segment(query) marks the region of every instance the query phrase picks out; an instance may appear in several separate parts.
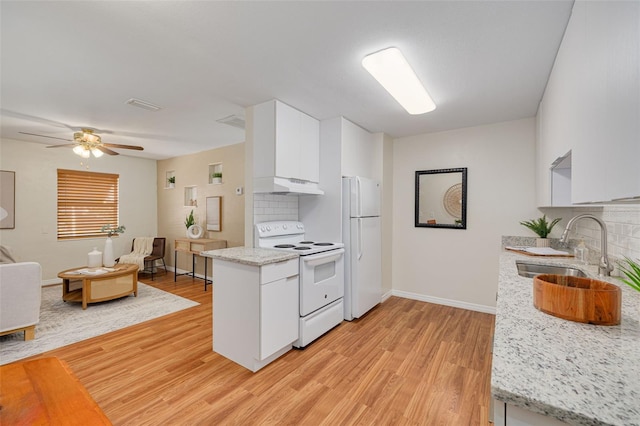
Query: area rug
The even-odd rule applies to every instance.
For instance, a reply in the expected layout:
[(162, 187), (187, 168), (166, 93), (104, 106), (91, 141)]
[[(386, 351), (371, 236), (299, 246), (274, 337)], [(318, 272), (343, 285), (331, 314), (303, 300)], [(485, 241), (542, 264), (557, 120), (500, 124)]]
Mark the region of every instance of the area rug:
[(36, 327), (35, 340), (24, 341), (22, 332), (0, 337), (0, 365), (38, 354), (162, 316), (195, 306), (200, 304), (138, 282), (138, 295), (88, 305), (87, 310), (82, 310), (82, 303), (62, 302), (62, 286), (43, 287), (40, 315), (40, 322)]

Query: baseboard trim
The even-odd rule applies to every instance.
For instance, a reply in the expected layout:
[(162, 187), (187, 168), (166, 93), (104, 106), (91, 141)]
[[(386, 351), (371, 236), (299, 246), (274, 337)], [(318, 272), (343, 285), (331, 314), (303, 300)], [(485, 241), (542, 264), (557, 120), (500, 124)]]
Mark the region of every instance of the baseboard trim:
[(393, 292), (392, 290), (388, 290), (387, 292), (383, 294), (381, 299), (381, 303), (386, 301), (387, 300), (393, 295), (392, 292)]
[[(496, 315), (496, 308), (489, 306), (476, 304), (454, 300), (441, 298), (408, 292), (397, 290), (391, 290), (391, 295), (399, 297), (421, 301), (458, 308)], [(383, 295), (383, 301), (385, 300)]]

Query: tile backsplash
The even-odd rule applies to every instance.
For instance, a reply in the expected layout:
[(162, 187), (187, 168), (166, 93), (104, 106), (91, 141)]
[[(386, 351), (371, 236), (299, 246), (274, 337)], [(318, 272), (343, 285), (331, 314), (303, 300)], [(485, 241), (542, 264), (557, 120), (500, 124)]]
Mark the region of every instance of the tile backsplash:
[(269, 221), (284, 220), (298, 220), (298, 196), (292, 195), (266, 194), (254, 194), (254, 223)]
[[(608, 238), (608, 253), (610, 257), (617, 259), (627, 256), (636, 259), (640, 259), (640, 205), (633, 205), (613, 205), (589, 208), (576, 208), (572, 209), (573, 216), (585, 213), (591, 214), (601, 219), (607, 224)], [(583, 219), (575, 222), (571, 238), (583, 239), (591, 252), (600, 253), (600, 240), (601, 234), (599, 225), (595, 221), (588, 219)]]

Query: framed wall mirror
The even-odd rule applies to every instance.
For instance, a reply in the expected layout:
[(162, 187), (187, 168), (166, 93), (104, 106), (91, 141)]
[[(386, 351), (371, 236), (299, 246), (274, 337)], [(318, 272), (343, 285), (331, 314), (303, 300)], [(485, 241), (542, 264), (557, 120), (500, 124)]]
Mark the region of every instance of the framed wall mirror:
[(450, 169), (443, 169), (415, 171), (415, 227), (422, 227), (466, 229), (467, 183), (467, 168), (454, 168)]
[(213, 196), (211, 197), (206, 197), (206, 227), (207, 231), (221, 231), (221, 196)]

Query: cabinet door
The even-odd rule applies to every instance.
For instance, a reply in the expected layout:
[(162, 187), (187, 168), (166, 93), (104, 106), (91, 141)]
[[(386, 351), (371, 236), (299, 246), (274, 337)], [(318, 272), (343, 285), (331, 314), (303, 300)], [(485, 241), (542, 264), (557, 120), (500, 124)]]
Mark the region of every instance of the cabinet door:
[(300, 161), (301, 127), (300, 112), (280, 102), (276, 102), (276, 119), (275, 176), (286, 178), (300, 178)]
[(260, 359), (263, 360), (297, 340), (299, 335), (299, 298), (298, 275), (282, 279), (261, 285), (260, 326)]
[(312, 117), (301, 113), (300, 164), (300, 176), (302, 179), (317, 183), (319, 182), (319, 158), (320, 154), (319, 147), (319, 121)]

